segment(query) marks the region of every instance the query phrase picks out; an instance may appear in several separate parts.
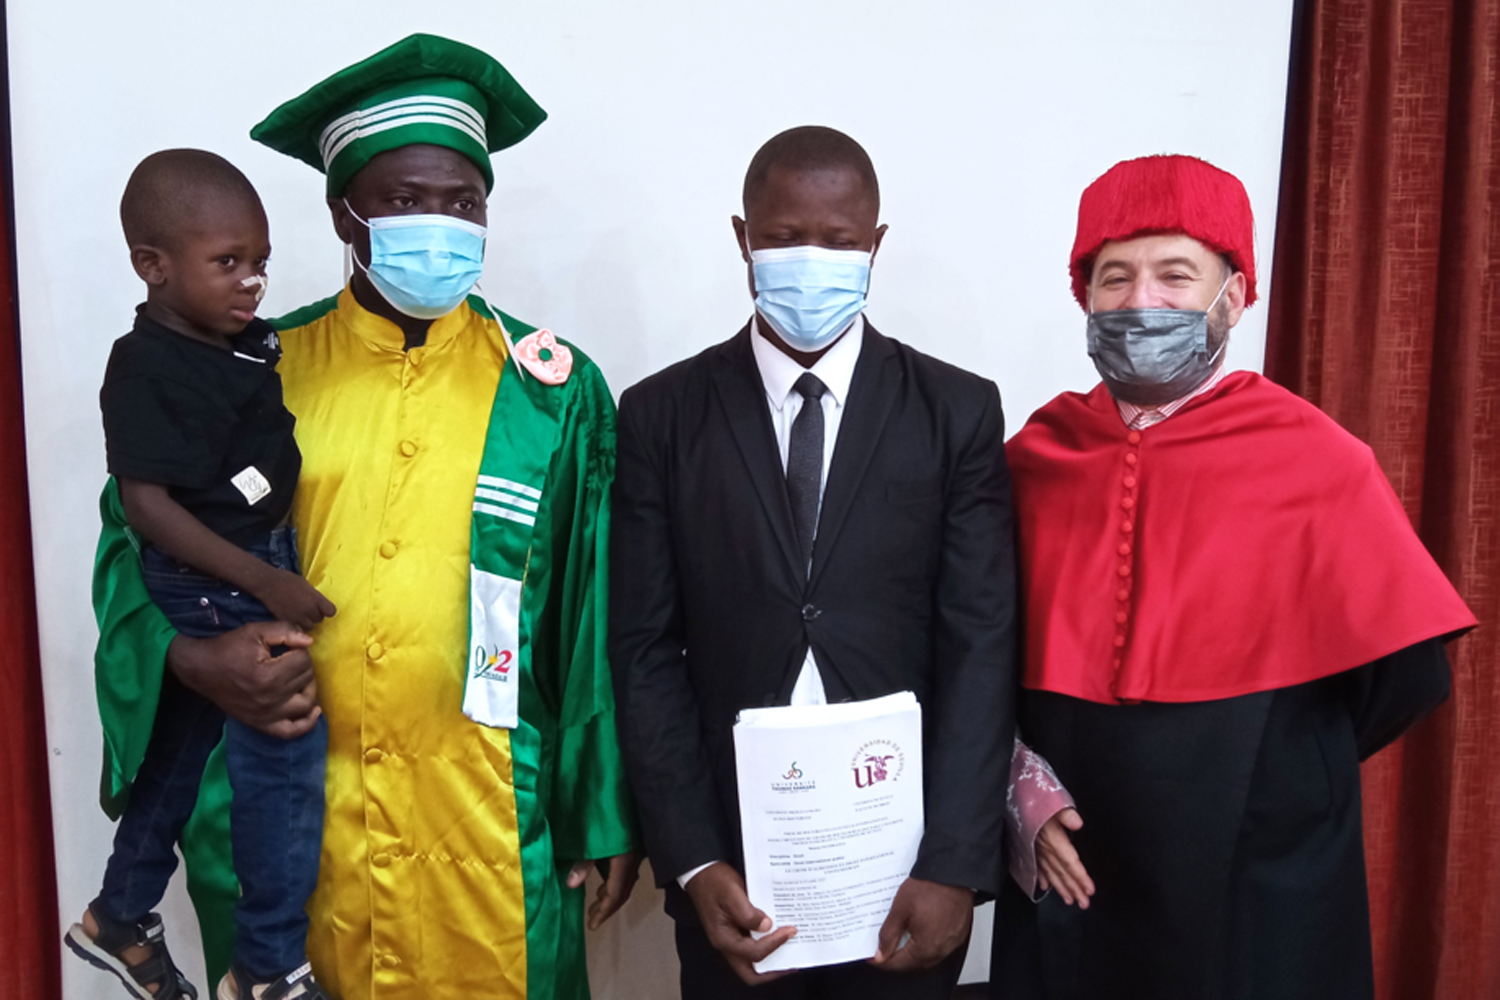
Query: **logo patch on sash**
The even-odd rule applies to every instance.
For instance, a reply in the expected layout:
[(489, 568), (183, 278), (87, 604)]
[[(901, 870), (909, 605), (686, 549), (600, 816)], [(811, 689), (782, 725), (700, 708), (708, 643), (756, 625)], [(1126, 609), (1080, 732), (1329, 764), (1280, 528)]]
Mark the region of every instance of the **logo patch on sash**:
[(512, 650), (487, 651), (483, 646), (476, 646), (474, 669), (472, 676), (476, 678), (506, 682), (510, 680), (509, 675), (514, 658)]
[(469, 666), (463, 701), (463, 713), (471, 720), (490, 727), (514, 729), (518, 720), (518, 688), (516, 667), (519, 654), (519, 613), (521, 582), (471, 567), (471, 601)]

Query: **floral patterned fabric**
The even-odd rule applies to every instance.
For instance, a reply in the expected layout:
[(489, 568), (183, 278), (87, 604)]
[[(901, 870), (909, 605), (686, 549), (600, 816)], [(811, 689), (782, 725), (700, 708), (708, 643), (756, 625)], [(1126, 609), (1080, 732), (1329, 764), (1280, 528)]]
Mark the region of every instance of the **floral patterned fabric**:
[(1036, 853), (1036, 840), (1043, 826), (1060, 811), (1075, 805), (1073, 798), (1063, 786), (1047, 761), (1023, 743), (1018, 736), (1014, 744), (1006, 806), (1008, 849), (1007, 853), (1009, 873), (1029, 898), (1038, 899), (1037, 890), (1038, 875)]

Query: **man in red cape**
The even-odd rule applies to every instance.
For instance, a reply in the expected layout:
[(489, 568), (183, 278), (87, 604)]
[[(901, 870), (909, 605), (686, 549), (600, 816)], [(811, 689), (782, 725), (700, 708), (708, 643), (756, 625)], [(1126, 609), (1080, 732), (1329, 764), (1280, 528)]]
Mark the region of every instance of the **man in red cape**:
[[(1311, 405), (1256, 374), (1222, 367), (1227, 334), (1256, 296), (1252, 215), (1244, 187), (1231, 175), (1193, 157), (1156, 156), (1119, 163), (1084, 192), (1070, 265), (1075, 297), (1088, 314), (1087, 344), (1103, 381), (1088, 394), (1064, 393), (1039, 410), (1007, 446), (1014, 487), (1026, 630), (1020, 734), (1050, 762), (1078, 808), (1053, 818), (1037, 843), (1043, 871), (1059, 890), (1034, 906), (1012, 885), (998, 904), (991, 980), (996, 998), (1373, 998), (1373, 978), (1361, 826), (1359, 764), (1448, 697), (1450, 680), (1444, 644), (1476, 622), (1419, 540), (1370, 450)], [(1091, 897), (1066, 890), (1045, 855), (1070, 854), (1060, 820), (1074, 830), (1072, 843), (1096, 890)]]

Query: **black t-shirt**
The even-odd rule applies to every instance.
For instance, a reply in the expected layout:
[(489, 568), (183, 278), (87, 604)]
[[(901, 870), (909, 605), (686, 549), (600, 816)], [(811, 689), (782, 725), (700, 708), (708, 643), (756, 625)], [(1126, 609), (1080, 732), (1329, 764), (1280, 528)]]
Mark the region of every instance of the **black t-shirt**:
[(279, 525), (289, 512), (300, 468), (300, 454), (293, 437), (294, 417), (286, 410), (276, 365), (282, 354), (275, 330), (263, 320), (256, 319), (232, 340), (233, 350), (226, 350), (172, 331), (138, 311), (133, 330), (114, 343), (100, 396), (110, 474), (166, 486), (170, 496), (212, 530), (230, 542), (244, 546)]

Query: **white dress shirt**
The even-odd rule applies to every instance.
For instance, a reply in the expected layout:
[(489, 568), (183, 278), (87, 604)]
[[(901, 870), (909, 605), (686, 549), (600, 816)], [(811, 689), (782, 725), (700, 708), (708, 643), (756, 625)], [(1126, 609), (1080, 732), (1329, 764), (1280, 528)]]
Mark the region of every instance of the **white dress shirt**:
[[(758, 317), (753, 317), (751, 323), (752, 348), (765, 392), (783, 471), (787, 465), (792, 427), (806, 400), (793, 386), (804, 372), (812, 372), (828, 389), (821, 398), (824, 415), (823, 467), (819, 495), (820, 510), (840, 424), (863, 341), (864, 320), (861, 313), (846, 331), (810, 369), (804, 367), (766, 339), (760, 332)], [(820, 673), (810, 646), (791, 696), (791, 705), (822, 705), (827, 701)]]
[[(824, 414), (823, 470), (819, 494), (820, 509), (842, 417), (847, 404), (850, 387), (863, 342), (864, 320), (860, 313), (845, 332), (811, 368), (805, 368), (769, 341), (760, 333), (758, 317), (752, 317), (750, 335), (753, 353), (764, 388), (783, 472), (787, 464), (792, 427), (805, 402), (804, 397), (793, 387), (800, 376), (810, 370), (828, 389), (820, 399)], [(826, 705), (826, 694), (813, 652), (809, 647), (791, 695), (791, 705)], [(690, 879), (715, 861), (682, 874), (676, 881), (684, 888)]]

